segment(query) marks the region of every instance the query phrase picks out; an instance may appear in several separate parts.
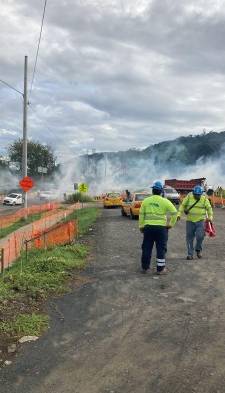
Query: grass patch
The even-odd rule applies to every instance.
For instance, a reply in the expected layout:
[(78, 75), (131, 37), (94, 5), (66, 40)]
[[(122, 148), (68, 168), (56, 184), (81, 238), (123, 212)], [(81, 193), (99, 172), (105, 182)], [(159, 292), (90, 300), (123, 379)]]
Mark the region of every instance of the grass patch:
[(100, 211), (98, 208), (94, 207), (89, 207), (91, 208), (86, 208), (78, 210), (76, 210), (68, 216), (65, 220), (66, 222), (73, 219), (78, 219), (79, 230), (79, 234), (83, 235), (84, 234), (88, 231), (88, 229), (96, 220), (100, 213)]
[(75, 245), (60, 246), (47, 250), (33, 250), (29, 252), (27, 261), (25, 261), (25, 255), (22, 255), (16, 264), (5, 275), (3, 285), (3, 291), (16, 295), (21, 294), (35, 300), (46, 298), (49, 293), (60, 293), (66, 290), (65, 282), (70, 274), (70, 270), (75, 269), (82, 269), (85, 265), (85, 258), (87, 254), (87, 250), (84, 245), (74, 244)]
[(5, 237), (11, 233), (22, 227), (35, 221), (41, 218), (41, 213), (38, 213), (27, 217), (27, 219), (22, 218), (18, 221), (11, 225), (5, 228), (0, 228), (0, 239)]
[(23, 255), (18, 261), (9, 271), (5, 272), (4, 279), (0, 278), (0, 340), (6, 337), (17, 338), (26, 335), (40, 335), (48, 326), (48, 317), (39, 313), (34, 311), (38, 309), (40, 304), (50, 295), (57, 294), (62, 294), (68, 291), (68, 279), (72, 276), (74, 269), (79, 270), (84, 268), (86, 263), (85, 259), (88, 251), (86, 246), (79, 244), (72, 244), (74, 245), (61, 246), (48, 250), (33, 250), (29, 253), (27, 263)]
[[(17, 338), (26, 335), (40, 335), (48, 326), (48, 318), (39, 312), (39, 306), (49, 295), (65, 293), (69, 288), (68, 283), (75, 271), (85, 268), (88, 250), (87, 246), (79, 243), (63, 246), (59, 246), (46, 250), (33, 249), (29, 251), (27, 261), (23, 253), (15, 264), (11, 267), (9, 271), (5, 271), (4, 276), (0, 278), (0, 341), (6, 337)], [(98, 208), (87, 208), (82, 210), (78, 210), (72, 213), (66, 220), (79, 219), (80, 234), (84, 234), (95, 221), (99, 213)]]
[(11, 321), (0, 322), (0, 334), (3, 334), (9, 336), (19, 337), (32, 335), (33, 336), (38, 336), (49, 327), (49, 320), (48, 316), (41, 314), (32, 313), (31, 315), (27, 314), (20, 314), (15, 317), (16, 318)]

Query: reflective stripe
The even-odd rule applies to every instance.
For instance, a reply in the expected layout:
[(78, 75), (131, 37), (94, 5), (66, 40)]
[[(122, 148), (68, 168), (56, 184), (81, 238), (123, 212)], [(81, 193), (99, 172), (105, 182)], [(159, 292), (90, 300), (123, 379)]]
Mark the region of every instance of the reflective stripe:
[(189, 212), (188, 215), (198, 216), (203, 215), (205, 216), (207, 214), (205, 212), (201, 214), (196, 212)]
[(144, 214), (144, 218), (148, 220), (161, 220), (166, 216), (164, 215), (160, 215), (162, 216), (150, 214), (146, 213), (148, 214)]
[(159, 267), (165, 266), (165, 262), (157, 262), (157, 266), (161, 266)]
[(161, 259), (157, 258), (157, 262), (165, 262), (165, 259)]
[(154, 214), (155, 213), (146, 211), (145, 214), (146, 215), (154, 215), (163, 217), (167, 214), (163, 213), (158, 213), (158, 212)]

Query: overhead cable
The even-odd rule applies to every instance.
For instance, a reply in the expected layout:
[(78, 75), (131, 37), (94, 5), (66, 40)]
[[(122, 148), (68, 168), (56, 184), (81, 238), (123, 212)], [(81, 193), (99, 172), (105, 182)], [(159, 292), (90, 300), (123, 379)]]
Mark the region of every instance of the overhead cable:
[(47, 0), (45, 0), (43, 12), (41, 24), (41, 27), (39, 37), (37, 49), (35, 61), (33, 72), (31, 84), (30, 91), (30, 97), (32, 92), (34, 81), (37, 65), (37, 64), (39, 53), (40, 46), (42, 35), (44, 21), (46, 8), (47, 2)]

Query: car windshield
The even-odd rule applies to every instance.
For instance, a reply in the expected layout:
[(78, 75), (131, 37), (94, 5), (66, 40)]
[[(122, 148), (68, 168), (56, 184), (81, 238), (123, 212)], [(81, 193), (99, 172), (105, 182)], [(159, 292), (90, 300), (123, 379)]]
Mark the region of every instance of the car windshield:
[(14, 193), (10, 194), (9, 193), (8, 197), (13, 198), (17, 198), (18, 194), (12, 194)]
[(136, 194), (135, 197), (135, 201), (142, 201), (146, 198), (152, 195), (150, 194)]
[(120, 197), (120, 193), (110, 193), (109, 192), (108, 197), (112, 198), (116, 198)]

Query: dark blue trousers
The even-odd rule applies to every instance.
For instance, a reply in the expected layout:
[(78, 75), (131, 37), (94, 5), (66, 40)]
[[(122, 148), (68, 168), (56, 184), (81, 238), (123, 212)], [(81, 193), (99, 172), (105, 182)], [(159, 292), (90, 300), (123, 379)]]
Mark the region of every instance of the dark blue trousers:
[(142, 267), (144, 270), (148, 270), (150, 266), (151, 260), (152, 251), (154, 244), (156, 245), (157, 267), (157, 271), (162, 271), (165, 266), (165, 255), (167, 247), (168, 231), (166, 227), (161, 226), (149, 225), (144, 226), (144, 236), (142, 246)]

